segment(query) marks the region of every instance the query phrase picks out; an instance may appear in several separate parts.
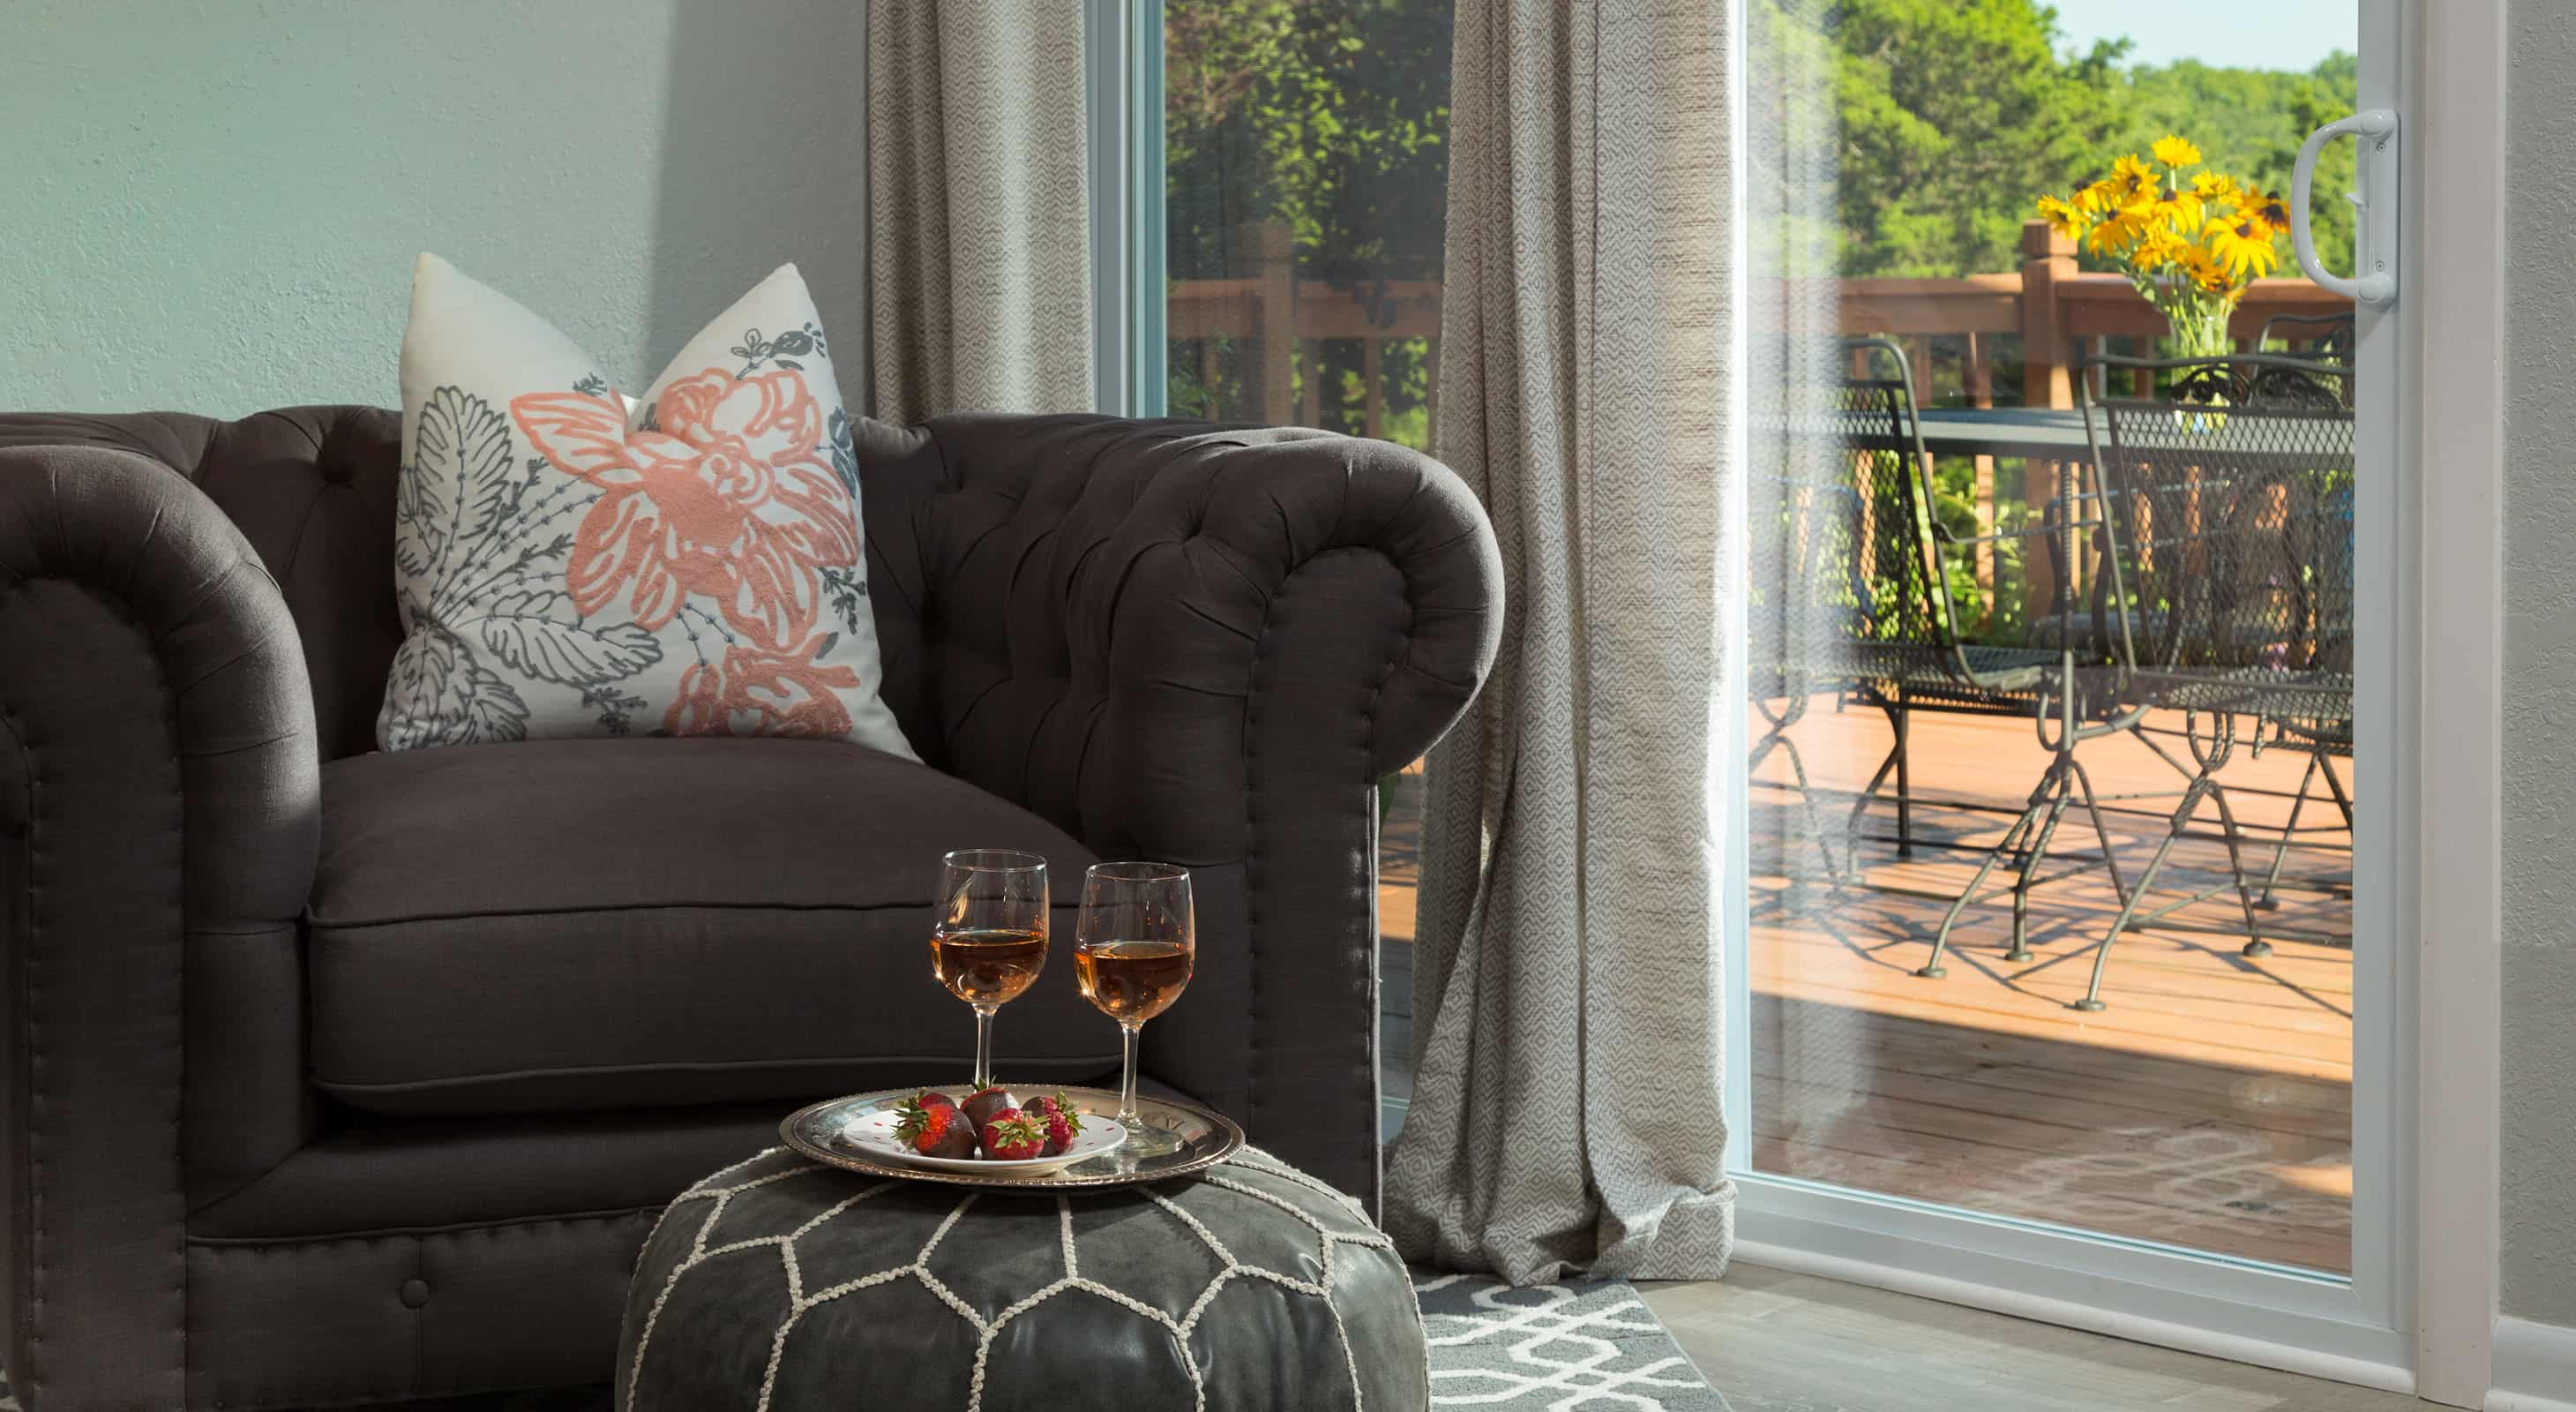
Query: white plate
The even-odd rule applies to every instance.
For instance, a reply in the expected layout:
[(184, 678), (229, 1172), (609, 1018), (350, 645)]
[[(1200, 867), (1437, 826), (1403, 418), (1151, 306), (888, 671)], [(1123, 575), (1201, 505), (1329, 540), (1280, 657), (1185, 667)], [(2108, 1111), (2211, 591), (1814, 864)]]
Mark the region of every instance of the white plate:
[(997, 1176), (1030, 1176), (1047, 1174), (1112, 1151), (1125, 1142), (1127, 1134), (1114, 1118), (1083, 1112), (1083, 1127), (1065, 1153), (1019, 1161), (1006, 1161), (981, 1158), (946, 1158), (921, 1155), (894, 1134), (901, 1117), (897, 1106), (891, 1104), (883, 1109), (849, 1115), (839, 1132), (844, 1142), (876, 1159), (931, 1170)]

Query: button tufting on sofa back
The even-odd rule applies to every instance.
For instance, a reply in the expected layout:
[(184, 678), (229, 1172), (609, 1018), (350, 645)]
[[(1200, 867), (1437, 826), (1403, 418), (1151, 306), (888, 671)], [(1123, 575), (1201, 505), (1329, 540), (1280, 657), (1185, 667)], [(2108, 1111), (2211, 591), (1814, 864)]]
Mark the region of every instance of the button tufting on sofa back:
[[(1346, 674), (1295, 683), (1296, 709), (1330, 713), (1317, 727), (1363, 743), (1360, 757), (1345, 763), (1353, 788), (1429, 743), (1473, 693), (1498, 644), (1499, 559), (1474, 500), (1448, 470), (1402, 447), (1308, 430), (1223, 427), (1188, 421), (1135, 422), (1090, 415), (955, 414), (931, 419), (924, 439), (864, 461), (872, 596), (885, 657), (886, 699), (924, 759), (1044, 815), (1098, 851), (1176, 856), (1240, 839), (1250, 716), (1276, 598), (1291, 579), (1312, 573), (1332, 622), (1314, 627)], [(1137, 790), (1178, 791), (1192, 807), (1154, 810), (1164, 836), (1130, 837)]]
[[(1404, 448), (1299, 429), (1215, 428), (1194, 421), (1134, 422), (1093, 415), (954, 414), (908, 429), (861, 419), (856, 427), (870, 596), (880, 640), (884, 698), (923, 760), (1029, 808), (1102, 851), (1157, 843), (1123, 836), (1117, 781), (1148, 765), (1204, 783), (1243, 768), (1240, 728), (1269, 601), (1293, 572), (1352, 551), (1375, 564), (1367, 592), (1342, 607), (1357, 633), (1347, 711), (1369, 719), (1376, 769), (1394, 768), (1443, 730), (1480, 682), (1499, 641), (1499, 559), (1474, 501), (1445, 469)], [(86, 445), (134, 452), (188, 477), (235, 523), (262, 557), (298, 626), (325, 760), (370, 751), (387, 673), (402, 636), (393, 590), (393, 526), (401, 420), (390, 409), (311, 405), (223, 421), (181, 414), (0, 414), (0, 446)], [(1160, 681), (1113, 680), (1112, 628), (1164, 640)], [(1193, 752), (1165, 750), (1167, 689), (1213, 705), (1220, 729), (1201, 719)], [(1109, 752), (1113, 706), (1127, 714), (1128, 757)]]
[(400, 427), (396, 412), (344, 405), (278, 409), (230, 422), (176, 413), (104, 415), (0, 414), (0, 446), (83, 445), (130, 451), (158, 462), (193, 481), (237, 525), (261, 556), (297, 623), (313, 691), (321, 750), (326, 760), (373, 749), (374, 720), (401, 629), (392, 591), (392, 527)]

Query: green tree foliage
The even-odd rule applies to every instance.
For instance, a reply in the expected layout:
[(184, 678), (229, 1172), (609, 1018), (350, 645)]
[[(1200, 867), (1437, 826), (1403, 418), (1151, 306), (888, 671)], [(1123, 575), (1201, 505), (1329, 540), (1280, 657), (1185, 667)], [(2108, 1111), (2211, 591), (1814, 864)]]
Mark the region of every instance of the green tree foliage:
[[(1836, 265), (1843, 274), (1934, 277), (2015, 269), (2020, 231), (2037, 193), (2070, 189), (2170, 132), (2192, 138), (2217, 168), (2283, 190), (2298, 143), (2314, 127), (2352, 110), (2358, 69), (2352, 55), (2336, 53), (2307, 73), (2214, 67), (2188, 60), (2165, 66), (2121, 66), (2127, 42), (2103, 42), (2080, 54), (2069, 50), (2052, 7), (2030, 0), (1754, 0), (1756, 81), (1752, 88), (1777, 106), (1802, 84), (1826, 84), (1831, 93)], [(2319, 250), (2348, 261), (2353, 214), (2339, 194), (2350, 187), (2353, 157), (2349, 143), (2329, 148), (2320, 164), (2315, 205)]]
[[(1180, 281), (1256, 274), (1255, 228), (1276, 222), (1290, 230), (1298, 275), (1328, 282), (1364, 309), (1383, 310), (1389, 280), (1438, 280), (1443, 262), (1452, 6), (1439, 0), (1166, 0), (1166, 214), (1169, 275)], [(1247, 347), (1234, 337), (1172, 345), (1168, 402), (1177, 413), (1240, 415)], [(1425, 339), (1383, 343), (1381, 435), (1418, 448), (1428, 445), (1430, 366)], [(1364, 354), (1358, 339), (1309, 344), (1320, 366), (1299, 366), (1295, 377), (1314, 388), (1319, 422), (1338, 430), (1365, 430)]]
[(1242, 235), (1247, 223), (1277, 220), (1291, 227), (1303, 274), (1342, 282), (1439, 277), (1445, 204), (1452, 14), (1450, 5), (1419, 0), (1166, 0), (1166, 110), (1168, 270), (1173, 278), (1216, 278), (1249, 273)]
[[(1752, 172), (1752, 181), (1829, 183), (1832, 267), (1845, 275), (1945, 276), (2016, 269), (2020, 232), (2040, 191), (2066, 190), (2170, 131), (2192, 137), (2217, 167), (2285, 190), (2291, 158), (2305, 132), (2352, 109), (2357, 69), (2351, 55), (2335, 55), (2307, 73), (2218, 68), (2190, 61), (2163, 66), (2124, 65), (2125, 41), (2072, 51), (2051, 7), (2036, 0), (1752, 0), (1755, 128), (1775, 133), (1812, 122), (1781, 146), (1798, 168)], [(1439, 279), (1443, 253), (1453, 7), (1449, 0), (1165, 0), (1168, 271), (1178, 281), (1253, 275), (1252, 228), (1275, 221), (1292, 231), (1298, 270), (1370, 305), (1392, 280)], [(1173, 346), (1169, 392), (1175, 410), (1240, 414), (1245, 347), (1224, 339)], [(1427, 433), (1428, 345), (1413, 339), (1383, 346), (1385, 433), (1419, 446)], [(1321, 421), (1360, 430), (1359, 342), (1328, 340), (1297, 378), (1317, 380)], [(2332, 265), (2349, 261), (2352, 147), (2329, 146), (2317, 180), (2318, 243)], [(1778, 231), (1755, 231), (1757, 265), (1784, 271), (1799, 263)], [(1824, 113), (1812, 115), (1789, 100), (1802, 83), (1822, 86)]]
[(1769, 33), (1820, 32), (1830, 40), (1832, 97), (1838, 125), (1835, 174), (1840, 268), (1847, 274), (1937, 276), (2014, 267), (2030, 198), (2094, 165), (2107, 119), (2103, 101), (2120, 48), (2104, 44), (2078, 61), (2060, 61), (2053, 13), (2029, 0), (1756, 0), (1773, 11)]

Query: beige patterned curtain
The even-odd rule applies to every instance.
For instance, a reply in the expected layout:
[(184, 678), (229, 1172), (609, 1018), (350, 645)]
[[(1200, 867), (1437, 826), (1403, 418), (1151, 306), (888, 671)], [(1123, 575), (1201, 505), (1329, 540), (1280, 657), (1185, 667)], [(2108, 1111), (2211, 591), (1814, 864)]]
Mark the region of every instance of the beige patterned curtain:
[(1093, 401), (1082, 0), (869, 0), (867, 51), (871, 411), (897, 424), (952, 410), (1045, 411), (1088, 410)]
[(1602, 1276), (1715, 1277), (1731, 1250), (1733, 1188), (1722, 1172), (1720, 905), (1722, 814), (1731, 766), (1722, 728), (1720, 599), (1735, 570), (1721, 545), (1731, 466), (1720, 441), (1731, 381), (1728, 216), (1731, 206), (1724, 0), (1483, 0), (1457, 8), (1439, 454), (1482, 494), (1506, 556), (1507, 617), (1501, 660), (1472, 714), (1436, 751), (1430, 769), (1416, 963), (1416, 1096), (1390, 1165), (1387, 1224), (1407, 1256), (1538, 1283), (1575, 1269)]

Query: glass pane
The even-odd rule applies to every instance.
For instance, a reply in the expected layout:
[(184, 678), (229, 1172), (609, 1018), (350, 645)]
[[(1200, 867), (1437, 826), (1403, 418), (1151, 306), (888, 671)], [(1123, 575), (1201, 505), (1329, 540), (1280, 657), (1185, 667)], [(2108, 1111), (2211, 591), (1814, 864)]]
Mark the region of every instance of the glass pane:
[[(1168, 400), (1171, 415), (1312, 426), (1431, 450), (1436, 409), (1453, 6), (1447, 0), (1165, 0), (1165, 72)], [(1422, 779), (1419, 761), (1379, 783), (1382, 1056), (1386, 1135), (1392, 1136), (1408, 1107), (1414, 890)]]
[[(2352, 800), (2354, 515), (2350, 305), (2296, 275), (2277, 199), (2302, 136), (2355, 106), (2355, 0), (2177, 0), (2147, 9), (2100, 0), (1750, 0), (1755, 324), (1749, 575), (1750, 907), (1755, 1169), (1972, 1210), (2338, 1273), (2351, 1269), (2353, 987)], [(2332, 147), (2316, 181), (2320, 250), (2349, 267), (2352, 150)]]
[(1315, 426), (1429, 449), (1440, 316), (1452, 12), (1446, 0), (1167, 0), (1165, 28), (1168, 300), (1168, 405), (1174, 415)]

